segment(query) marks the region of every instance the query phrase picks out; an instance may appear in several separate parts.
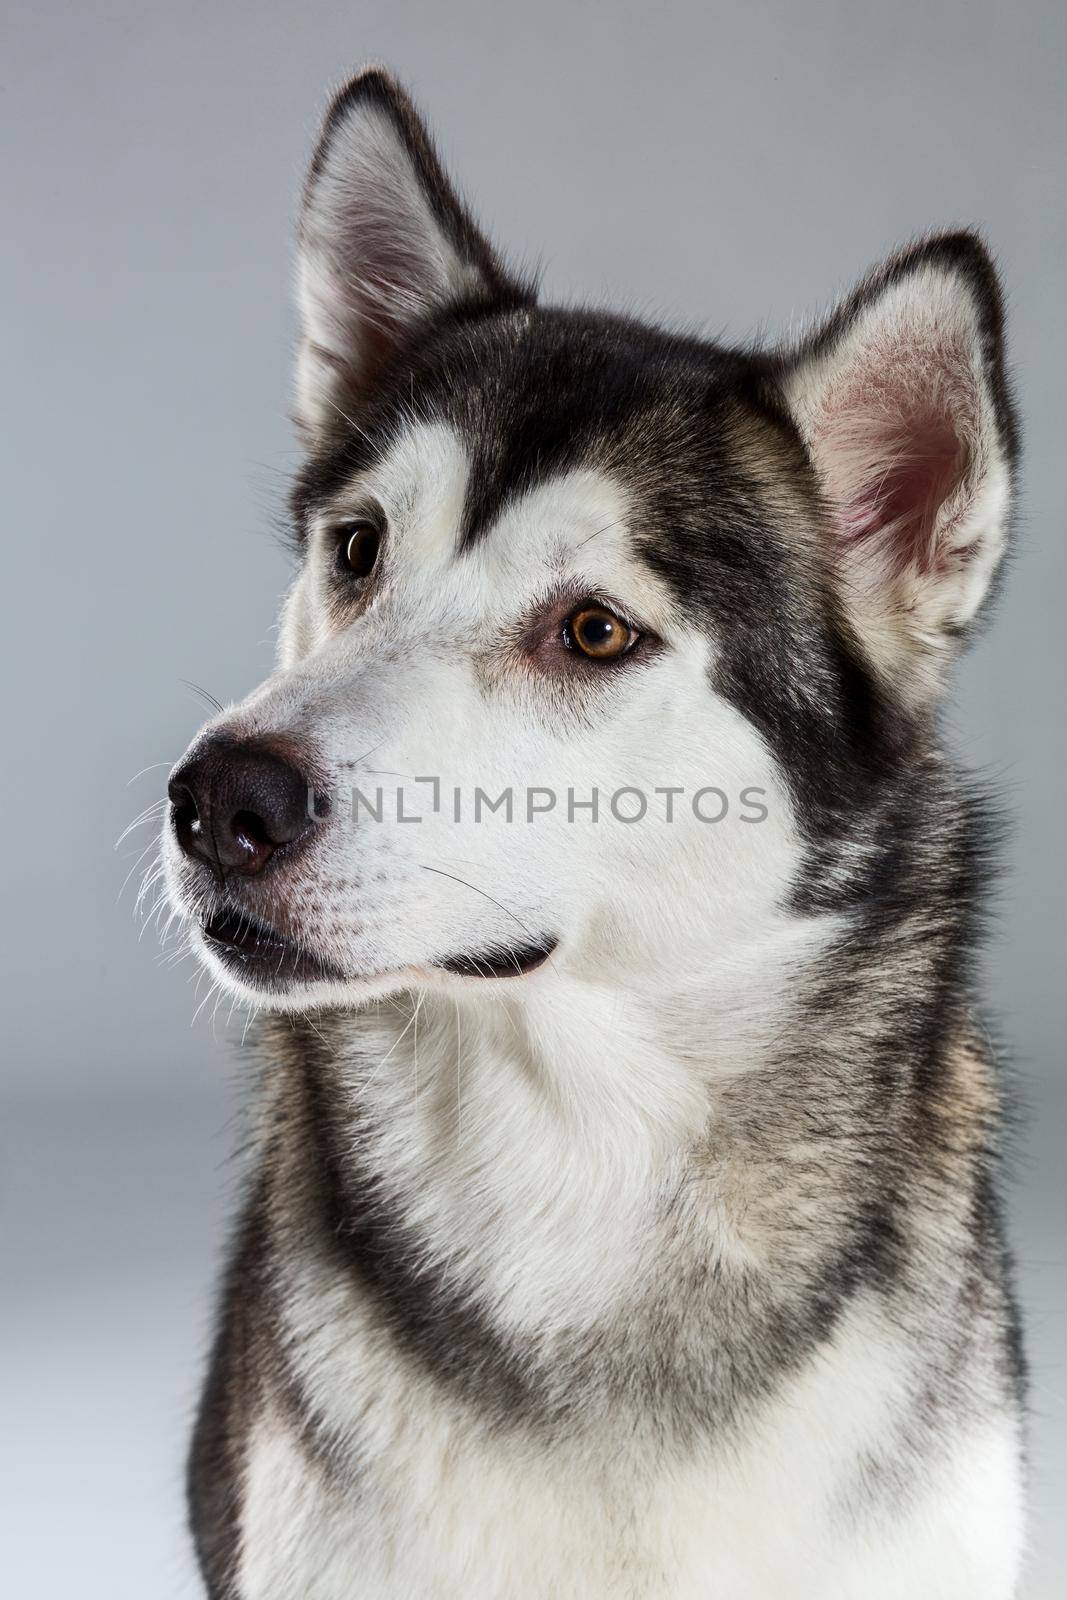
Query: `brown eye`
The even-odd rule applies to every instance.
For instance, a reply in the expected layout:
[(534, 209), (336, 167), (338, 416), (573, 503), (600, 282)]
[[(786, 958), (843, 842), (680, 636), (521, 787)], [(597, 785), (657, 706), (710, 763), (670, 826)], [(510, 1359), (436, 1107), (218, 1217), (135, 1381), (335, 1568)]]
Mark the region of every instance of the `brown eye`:
[(621, 657), (637, 641), (637, 635), (631, 627), (614, 613), (602, 606), (587, 606), (574, 613), (566, 622), (564, 630), (564, 641), (567, 647), (595, 660), (608, 661)]
[(381, 544), (381, 530), (368, 520), (349, 525), (343, 533), (339, 549), (340, 564), (345, 572), (359, 578), (367, 578), (375, 567)]

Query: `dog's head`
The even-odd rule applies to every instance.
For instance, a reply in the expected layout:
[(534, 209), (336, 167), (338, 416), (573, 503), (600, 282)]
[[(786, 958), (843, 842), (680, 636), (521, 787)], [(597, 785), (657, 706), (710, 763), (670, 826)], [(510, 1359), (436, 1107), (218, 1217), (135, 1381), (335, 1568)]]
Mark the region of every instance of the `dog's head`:
[(172, 776), (165, 846), (170, 887), (208, 964), (239, 992), (286, 1007), (352, 1002), (402, 986), (546, 983), (560, 967), (613, 985), (728, 983), (775, 936), (792, 937), (800, 903), (832, 905), (831, 887), (863, 871), (857, 824), (922, 745), (948, 659), (976, 615), (1003, 553), (1015, 438), (1002, 367), (1000, 294), (984, 249), (969, 235), (940, 236), (906, 251), (866, 281), (811, 338), (772, 353), (731, 351), (610, 316), (539, 307), (531, 285), (508, 273), (455, 194), (411, 105), (387, 76), (372, 70), (352, 81), (333, 103), (307, 181), (300, 232), (301, 343), (297, 408), (308, 455), (292, 497), (301, 568), (283, 609), (278, 670), (246, 700), (208, 724)]

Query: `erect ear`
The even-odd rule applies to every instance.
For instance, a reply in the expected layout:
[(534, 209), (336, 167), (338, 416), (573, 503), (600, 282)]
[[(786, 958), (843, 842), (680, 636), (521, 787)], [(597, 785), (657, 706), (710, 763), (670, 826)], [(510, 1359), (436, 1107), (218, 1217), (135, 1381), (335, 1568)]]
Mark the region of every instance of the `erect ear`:
[(964, 233), (933, 238), (901, 254), (867, 279), (812, 338), (780, 360), (784, 395), (809, 451), (829, 513), (839, 594), (876, 671), (914, 705), (927, 701), (940, 682), (953, 642), (975, 618), (1005, 550), (1017, 440), (1003, 361), (1002, 304), (997, 278), (985, 249), (975, 236)]
[(529, 304), (533, 296), (525, 286), (510, 280), (446, 178), (425, 128), (406, 95), (386, 73), (373, 67), (356, 76), (337, 94), (328, 112), (306, 182), (299, 231), (299, 307), (303, 326), (297, 373), (297, 421), (314, 437), (337, 428), (341, 413), (367, 395), (398, 350), (417, 338), (419, 330), (444, 311)]

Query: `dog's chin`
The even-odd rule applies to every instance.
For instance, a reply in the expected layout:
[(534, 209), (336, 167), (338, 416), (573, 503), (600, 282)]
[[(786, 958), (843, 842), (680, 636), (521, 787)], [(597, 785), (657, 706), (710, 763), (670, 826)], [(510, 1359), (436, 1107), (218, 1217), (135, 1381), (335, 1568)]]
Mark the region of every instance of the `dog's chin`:
[(550, 959), (559, 941), (553, 934), (524, 940), (513, 944), (471, 948), (435, 958), (390, 967), (347, 970), (249, 914), (232, 907), (224, 907), (194, 924), (195, 950), (213, 975), (237, 996), (261, 1008), (291, 1012), (339, 1005), (356, 1006), (413, 987), (487, 986), (495, 980), (510, 984), (537, 971)]
[(328, 976), (283, 978), (251, 972), (246, 967), (236, 967), (197, 933), (195, 952), (212, 976), (239, 1001), (252, 1006), (258, 1011), (294, 1014), (303, 1014), (322, 1009), (358, 1008), (369, 1002), (385, 998), (421, 984), (424, 979), (417, 968), (399, 968), (379, 973), (355, 973), (341, 977)]
[(410, 983), (414, 969), (377, 970), (347, 970), (300, 941), (284, 935), (258, 918), (235, 907), (222, 907), (194, 925), (193, 942), (197, 953), (214, 976), (238, 996), (266, 1009), (297, 1011), (325, 1005), (351, 1004), (375, 998)]

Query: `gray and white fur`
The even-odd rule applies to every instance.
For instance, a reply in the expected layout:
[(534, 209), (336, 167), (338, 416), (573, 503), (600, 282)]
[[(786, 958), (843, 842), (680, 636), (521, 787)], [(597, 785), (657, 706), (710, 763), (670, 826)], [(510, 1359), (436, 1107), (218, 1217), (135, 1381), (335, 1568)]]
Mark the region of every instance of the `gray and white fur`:
[[(983, 244), (966, 232), (924, 239), (877, 270), (807, 338), (776, 349), (728, 349), (607, 314), (540, 306), (533, 284), (507, 270), (458, 199), (411, 104), (387, 74), (367, 70), (334, 99), (310, 170), (301, 215), (297, 419), (307, 453), (291, 498), (299, 568), (283, 611), (277, 669), (256, 691), (209, 722), (172, 776), (164, 849), (170, 894), (211, 974), (257, 1010), (251, 1158), (190, 1465), (192, 1525), (208, 1594), (225, 1600), (1006, 1600), (1017, 1593), (1023, 1545), (1020, 1344), (997, 1202), (1000, 1091), (974, 1012), (972, 961), (981, 921), (989, 829), (983, 802), (942, 753), (937, 722), (952, 662), (995, 580), (1008, 535), (1017, 437), (1004, 366), (1000, 288)], [(471, 799), (514, 792), (512, 819)], [(351, 789), (380, 806), (352, 823)]]

